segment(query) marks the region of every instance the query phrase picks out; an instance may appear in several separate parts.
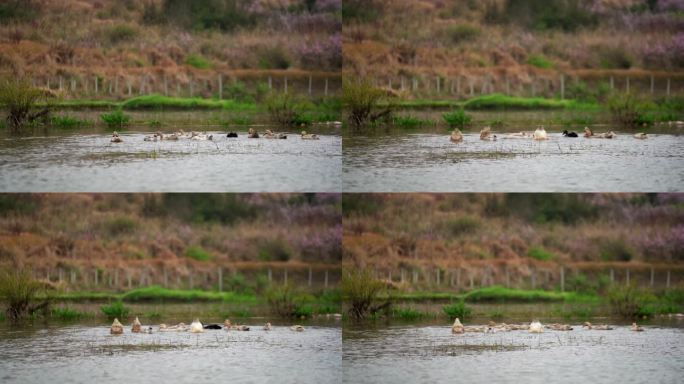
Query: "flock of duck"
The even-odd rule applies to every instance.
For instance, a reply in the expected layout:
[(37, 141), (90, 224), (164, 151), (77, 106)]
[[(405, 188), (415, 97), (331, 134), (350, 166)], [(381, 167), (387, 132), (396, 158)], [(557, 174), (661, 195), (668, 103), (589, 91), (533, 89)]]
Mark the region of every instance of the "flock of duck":
[[(541, 141), (550, 139), (547, 133), (543, 126), (539, 126), (535, 131), (524, 131), (508, 134), (503, 138), (510, 139), (532, 139)], [(585, 126), (583, 136), (586, 138), (611, 139), (618, 137), (616, 133), (612, 131), (601, 133), (595, 133), (589, 128)], [(497, 135), (493, 134), (491, 130), (491, 127), (487, 126), (480, 131), (480, 140), (487, 141), (495, 141), (498, 139)], [(453, 130), (450, 136), (451, 142), (458, 143), (462, 142), (464, 140), (464, 136), (460, 130), (457, 128)], [(571, 132), (564, 130), (562, 134), (563, 137), (577, 138), (580, 135), (576, 132)], [(633, 137), (637, 139), (647, 139), (647, 134), (642, 132), (634, 134)]]
[[(230, 320), (226, 319), (223, 324), (203, 324), (196, 318), (189, 326), (184, 323), (173, 325), (160, 324), (156, 332), (182, 332), (201, 333), (205, 330), (209, 330), (242, 331), (250, 331), (250, 327), (245, 325), (232, 324)], [(152, 326), (143, 327), (137, 316), (131, 326), (131, 333), (151, 333), (155, 332)], [(116, 317), (110, 328), (110, 334), (117, 335), (124, 333), (124, 326)], [(304, 327), (300, 325), (293, 325), (289, 329), (296, 332), (304, 332)], [(271, 331), (273, 328), (269, 321), (263, 327), (263, 331)]]
[[(468, 332), (491, 333), (519, 330), (526, 330), (532, 333), (543, 333), (545, 328), (556, 331), (570, 331), (574, 329), (570, 324), (558, 324), (558, 323), (543, 325), (537, 319), (528, 324), (510, 324), (502, 323), (498, 324), (491, 321), (486, 325), (478, 326), (465, 326), (460, 322), (459, 318), (456, 318), (451, 328), (453, 334), (462, 334)], [(590, 330), (614, 330), (612, 326), (605, 324), (594, 325), (589, 322), (585, 322), (581, 327)], [(642, 332), (644, 328), (632, 322), (631, 331)]]
[[(151, 135), (144, 137), (143, 141), (174, 141), (183, 140), (206, 141), (210, 141), (214, 140), (213, 135), (194, 131), (187, 132), (180, 130), (170, 134), (165, 134), (159, 131)], [(289, 133), (273, 132), (267, 128), (262, 134), (253, 128), (249, 128), (247, 135), (247, 137), (256, 139), (260, 138), (271, 139), (287, 139)], [(302, 140), (320, 140), (319, 136), (302, 131), (300, 135)], [(121, 143), (124, 141), (118, 133), (119, 132), (114, 131), (110, 142), (115, 143)], [(238, 132), (230, 132), (225, 136), (228, 138), (238, 138)]]

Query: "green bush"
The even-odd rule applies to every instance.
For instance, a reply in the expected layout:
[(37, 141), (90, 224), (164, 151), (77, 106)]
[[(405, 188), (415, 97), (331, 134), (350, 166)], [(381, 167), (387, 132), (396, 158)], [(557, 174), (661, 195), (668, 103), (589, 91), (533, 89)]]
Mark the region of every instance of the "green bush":
[(229, 98), (237, 101), (246, 102), (254, 102), (254, 97), (249, 91), (245, 83), (241, 81), (237, 80), (224, 87), (225, 93)]
[(544, 248), (540, 247), (531, 247), (528, 251), (527, 255), (535, 259), (542, 261), (550, 261), (554, 259), (555, 257), (552, 253), (545, 250)]
[(463, 300), (458, 302), (443, 306), (442, 311), (451, 319), (458, 318), (463, 319), (469, 317), (472, 311), (465, 303)]
[(601, 242), (600, 247), (600, 258), (605, 261), (630, 261), (636, 257), (636, 253), (634, 249), (630, 246), (622, 239), (606, 239)]
[(433, 316), (429, 312), (425, 312), (417, 310), (410, 308), (393, 308), (392, 313), (392, 318), (398, 318), (404, 320), (413, 320), (431, 317)]
[(374, 278), (371, 270), (356, 269), (343, 271), (341, 286), (343, 300), (348, 307), (350, 315), (355, 319), (362, 319), (373, 315), (381, 309), (389, 306), (389, 301), (378, 305), (379, 297), (385, 289), (385, 284)]
[(289, 261), (295, 253), (288, 244), (282, 239), (278, 238), (279, 239), (269, 239), (264, 241), (261, 245), (259, 251), (259, 259), (263, 261)]
[(259, 54), (259, 67), (263, 69), (288, 69), (291, 65), (291, 60), (289, 56), (283, 47), (279, 45), (263, 49)]
[(442, 116), (443, 118), (451, 128), (457, 127), (461, 128), (461, 129), (470, 124), (472, 119), (471, 116), (467, 115), (463, 109), (459, 109), (459, 110), (443, 114)]
[(91, 317), (91, 314), (84, 312), (82, 312), (68, 308), (61, 307), (63, 308), (53, 308), (51, 311), (51, 317), (56, 318), (62, 320), (74, 320)]
[(89, 121), (82, 120), (69, 116), (52, 116), (50, 119), (50, 125), (64, 129), (75, 128), (90, 125)]
[(652, 315), (652, 306), (658, 299), (650, 292), (638, 288), (633, 284), (631, 285), (614, 285), (608, 292), (608, 299), (614, 313), (627, 318), (631, 318), (641, 316), (648, 316)]
[(113, 26), (105, 30), (105, 38), (112, 44), (117, 44), (121, 42), (126, 42), (133, 41), (136, 37), (138, 33), (134, 27), (127, 25), (123, 24), (119, 25)]
[(423, 126), (431, 125), (434, 123), (430, 120), (426, 120), (411, 116), (395, 116), (393, 119), (393, 125), (406, 128), (413, 128)]
[(127, 317), (129, 312), (129, 309), (125, 307), (121, 301), (116, 301), (116, 302), (106, 305), (99, 307), (104, 315), (111, 319), (116, 318), (123, 319)]
[(6, 123), (9, 128), (11, 133), (20, 133), (24, 127), (41, 119), (46, 120), (50, 111), (50, 106), (38, 107), (39, 102), (48, 102), (51, 97), (51, 94), (33, 86), (28, 78), (8, 78), (4, 79), (0, 79), (0, 103), (7, 112)]
[(382, 196), (371, 194), (363, 195), (365, 194), (343, 194), (342, 199), (342, 208), (343, 214), (347, 217), (354, 215), (365, 216), (370, 216), (375, 214), (381, 210), (385, 204)]
[(596, 50), (599, 55), (600, 67), (606, 69), (628, 69), (632, 67), (634, 59), (631, 56), (627, 51), (625, 47), (609, 46), (603, 46)]
[(597, 16), (589, 11), (584, 0), (507, 0), (499, 19), (495, 18), (491, 21), (497, 21), (501, 20), (512, 24), (521, 25), (529, 29), (540, 30), (555, 29), (567, 31), (574, 31), (579, 28), (584, 27), (591, 27), (597, 25), (599, 20)]
[(128, 124), (130, 119), (129, 116), (125, 115), (121, 110), (117, 110), (110, 113), (105, 113), (100, 115), (101, 120), (110, 128), (120, 128)]
[(530, 55), (528, 58), (527, 63), (538, 68), (546, 69), (550, 69), (554, 67), (554, 64), (548, 59), (542, 55)]
[(276, 92), (272, 92), (265, 98), (264, 103), (272, 121), (282, 126), (288, 126), (295, 125), (302, 115), (307, 109), (311, 109), (311, 104), (302, 97), (290, 92)]
[(224, 287), (229, 291), (245, 294), (254, 294), (254, 288), (245, 277), (242, 273), (236, 273), (229, 276), (225, 281)]
[(313, 312), (309, 304), (312, 300), (312, 296), (301, 293), (296, 287), (291, 284), (285, 284), (283, 285), (272, 285), (266, 292), (265, 297), (273, 313), (281, 317), (293, 317), (306, 316)]
[(50, 301), (46, 300), (39, 304), (35, 304), (38, 293), (45, 290), (44, 285), (32, 277), (31, 269), (12, 269), (10, 270), (4, 270), (0, 272), (0, 298), (6, 305), (5, 313), (8, 319), (15, 321), (19, 320), (41, 308), (46, 308)]
[(443, 224), (444, 228), (449, 236), (459, 236), (465, 234), (471, 234), (477, 232), (481, 225), (480, 221), (476, 218), (467, 216), (447, 220)]
[(202, 248), (198, 246), (189, 246), (185, 252), (185, 256), (195, 260), (202, 261), (209, 261), (213, 260), (213, 255)]
[(132, 234), (137, 227), (137, 222), (133, 219), (127, 216), (118, 216), (107, 220), (103, 223), (104, 229), (109, 236), (116, 236), (128, 234)]
[(208, 69), (213, 67), (212, 63), (200, 55), (196, 54), (191, 54), (187, 56), (184, 63), (195, 68), (202, 69)]
[(249, 11), (248, 7), (252, 2), (236, 0), (195, 0), (191, 1), (183, 0), (164, 0), (162, 6), (160, 16), (155, 15), (156, 18), (164, 20), (173, 25), (179, 25), (187, 29), (194, 29), (198, 30), (207, 29), (216, 29), (226, 31), (232, 31), (239, 28), (250, 28), (256, 24), (256, 14)]
[(480, 29), (475, 26), (467, 24), (460, 24), (458, 25), (453, 25), (448, 27), (446, 31), (450, 41), (454, 44), (459, 44), (463, 42), (477, 38), (480, 34)]
[(342, 103), (350, 122), (355, 129), (359, 129), (368, 124), (373, 123), (381, 118), (390, 116), (393, 107), (391, 104), (387, 106), (380, 106), (382, 102), (387, 100), (386, 93), (381, 89), (375, 87), (370, 79), (353, 79), (345, 78), (343, 82), (343, 90)]

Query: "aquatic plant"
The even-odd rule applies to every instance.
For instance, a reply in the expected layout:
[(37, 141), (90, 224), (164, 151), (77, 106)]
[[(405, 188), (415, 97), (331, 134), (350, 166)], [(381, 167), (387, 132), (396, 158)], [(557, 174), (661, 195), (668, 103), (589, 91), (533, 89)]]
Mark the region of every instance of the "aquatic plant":
[(443, 306), (442, 310), (450, 319), (457, 318), (463, 319), (469, 317), (472, 311), (466, 304), (464, 300)]
[(311, 310), (306, 307), (309, 303), (313, 301), (313, 297), (303, 293), (296, 287), (293, 284), (287, 283), (281, 285), (275, 284), (268, 288), (265, 293), (265, 297), (270, 307), (272, 313), (282, 317), (295, 317), (305, 315)]
[(162, 126), (162, 124), (160, 120), (153, 119), (146, 122), (147, 125), (151, 128), (158, 128)]
[(413, 320), (425, 318), (434, 317), (433, 313), (416, 310), (412, 308), (393, 308), (391, 312), (391, 317), (406, 320)]
[(648, 309), (648, 305), (656, 302), (656, 297), (650, 292), (646, 290), (638, 288), (634, 283), (629, 285), (615, 285), (609, 289), (607, 296), (613, 312), (619, 315), (627, 318), (631, 318), (639, 316), (651, 316), (653, 311)]
[(121, 128), (129, 123), (130, 117), (126, 115), (119, 109), (109, 113), (105, 113), (100, 115), (101, 120), (110, 128)]
[(116, 301), (116, 302), (106, 305), (101, 306), (100, 308), (103, 314), (109, 318), (117, 318), (122, 319), (128, 317), (129, 309), (125, 307), (121, 301)]
[(383, 117), (389, 117), (393, 108), (391, 104), (387, 106), (381, 107), (380, 103), (387, 100), (385, 91), (375, 87), (370, 79), (349, 79), (345, 78), (343, 82), (343, 94), (342, 99), (343, 107), (346, 111), (349, 121), (356, 130), (369, 123), (372, 123)]
[(363, 319), (369, 316), (375, 315), (377, 312), (390, 306), (390, 300), (380, 301), (380, 295), (386, 291), (385, 284), (381, 281), (374, 278), (372, 271), (365, 269), (344, 270), (341, 285), (344, 302), (349, 306), (349, 314), (356, 319)]
[(472, 117), (466, 114), (462, 108), (455, 111), (446, 113), (442, 115), (443, 118), (451, 128), (456, 127), (463, 128), (467, 125), (471, 123)]
[(51, 104), (38, 106), (39, 102), (48, 102), (53, 96), (50, 91), (45, 90), (34, 87), (27, 78), (6, 78), (0, 80), (0, 105), (7, 110), (6, 123), (11, 133), (19, 133), (26, 125), (31, 124), (40, 119), (46, 120), (49, 115)]
[(305, 111), (312, 108), (311, 104), (302, 97), (291, 92), (280, 92), (274, 91), (265, 97), (264, 104), (272, 121), (282, 126), (296, 125), (304, 112)]
[(65, 115), (66, 116), (52, 116), (49, 121), (51, 126), (62, 128), (64, 129), (75, 128), (84, 126), (92, 124), (88, 121), (78, 119), (74, 117)]
[(654, 108), (652, 104), (632, 93), (616, 93), (607, 99), (607, 106), (615, 123), (619, 124), (625, 127), (635, 127), (648, 120), (646, 116), (648, 110)]
[(12, 321), (17, 321), (41, 309), (47, 309), (50, 302), (50, 297), (45, 298), (38, 301), (37, 297), (40, 292), (46, 292), (46, 286), (32, 277), (31, 270), (27, 269), (7, 269), (0, 272), (0, 297), (6, 304), (5, 312), (8, 319)]
[(413, 128), (423, 126), (431, 125), (435, 124), (430, 120), (426, 119), (421, 119), (416, 117), (410, 116), (396, 116), (392, 118), (392, 123), (396, 126), (407, 128)]
[(92, 313), (78, 311), (67, 307), (61, 307), (57, 308), (52, 308), (50, 313), (52, 318), (56, 318), (62, 320), (73, 320), (85, 318), (92, 317)]

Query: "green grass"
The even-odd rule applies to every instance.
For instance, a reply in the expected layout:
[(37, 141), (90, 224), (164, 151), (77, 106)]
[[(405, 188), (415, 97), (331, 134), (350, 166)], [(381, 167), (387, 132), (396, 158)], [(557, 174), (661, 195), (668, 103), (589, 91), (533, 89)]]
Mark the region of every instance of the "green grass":
[(53, 308), (51, 311), (51, 317), (56, 318), (62, 320), (75, 320), (85, 318), (93, 317), (93, 314), (86, 312), (82, 312), (65, 307), (61, 307), (59, 308)]
[(121, 301), (117, 301), (108, 305), (104, 305), (100, 307), (102, 313), (109, 318), (117, 318), (121, 319), (126, 317), (129, 313), (129, 309), (125, 307)]
[(198, 97), (189, 98), (175, 97), (170, 97), (156, 94), (148, 95), (135, 97), (121, 102), (120, 105), (123, 109), (135, 110), (136, 109), (216, 109), (233, 110), (248, 111), (256, 109), (256, 105), (252, 103), (239, 102), (232, 100), (206, 99)]
[(534, 109), (586, 109), (597, 108), (596, 104), (584, 103), (573, 100), (550, 99), (541, 97), (536, 97), (528, 98), (522, 97), (508, 96), (501, 94), (492, 94), (476, 97), (468, 100), (463, 103), (464, 109), (479, 110), (506, 109), (515, 109), (519, 110)]
[(471, 123), (472, 117), (466, 114), (462, 108), (455, 111), (446, 113), (442, 115), (443, 118), (450, 127), (458, 127), (462, 128)]
[(550, 69), (554, 67), (554, 66), (553, 62), (552, 62), (544, 56), (542, 55), (532, 55), (528, 57), (527, 63), (530, 65), (534, 66), (538, 68), (546, 69)]
[(232, 292), (228, 292), (206, 291), (197, 289), (189, 290), (168, 289), (157, 286), (152, 286), (133, 290), (121, 295), (121, 299), (128, 302), (149, 301), (176, 301), (180, 302), (207, 301), (240, 302), (247, 303), (252, 302), (256, 302), (256, 296), (248, 294), (240, 294)]
[(88, 121), (84, 120), (80, 120), (76, 118), (66, 115), (62, 116), (52, 116), (50, 119), (50, 125), (56, 127), (64, 129), (76, 128), (84, 126), (92, 125), (92, 123)]
[(213, 66), (211, 62), (203, 57), (199, 55), (195, 54), (190, 54), (192, 55), (188, 55), (185, 61), (185, 64), (189, 65), (195, 68), (202, 69), (208, 69), (212, 67)]
[(467, 307), (464, 301), (460, 301), (458, 302), (443, 306), (442, 310), (450, 319), (457, 318), (463, 319), (471, 315), (471, 309)]
[(209, 261), (213, 260), (213, 255), (206, 251), (202, 248), (198, 246), (192, 246), (186, 249), (185, 256), (189, 257), (195, 260), (202, 261)]
[(466, 301), (476, 302), (489, 301), (533, 302), (546, 301), (588, 301), (595, 300), (597, 296), (594, 296), (572, 292), (567, 292), (547, 291), (539, 289), (537, 290), (530, 290), (506, 288), (501, 286), (493, 286), (484, 288), (476, 289), (467, 293), (463, 296)]
[(124, 114), (121, 110), (116, 110), (110, 113), (105, 113), (100, 115), (101, 120), (110, 128), (120, 128), (128, 124), (130, 120), (129, 116)]
[(531, 247), (528, 251), (527, 255), (535, 259), (542, 261), (550, 261), (554, 259), (555, 257), (552, 253), (545, 250), (544, 248), (540, 247)]

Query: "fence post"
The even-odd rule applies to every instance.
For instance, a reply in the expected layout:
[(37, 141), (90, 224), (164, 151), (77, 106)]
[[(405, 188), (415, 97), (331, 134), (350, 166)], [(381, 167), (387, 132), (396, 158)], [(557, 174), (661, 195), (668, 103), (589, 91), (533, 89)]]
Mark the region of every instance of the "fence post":
[(169, 287), (168, 286), (168, 271), (166, 267), (167, 266), (164, 266), (163, 271), (163, 283), (165, 288)]
[(98, 286), (99, 284), (99, 277), (98, 270), (96, 267), (94, 270), (94, 282), (95, 286)]
[(268, 273), (267, 271), (268, 277), (269, 284), (271, 281), (272, 283), (272, 269), (270, 268), (268, 268)]
[(458, 75), (456, 81), (456, 94), (459, 95), (460, 95), (461, 78), (460, 75)]
[(667, 80), (666, 94), (669, 98), (670, 95), (671, 85), (671, 80), (669, 77)]
[(536, 287), (536, 268), (533, 268), (531, 274), (531, 280), (532, 288), (535, 289)]
[(653, 94), (654, 92), (654, 76), (652, 73), (650, 76), (650, 93)]
[(222, 267), (219, 266), (217, 271), (218, 277), (218, 286), (219, 292), (222, 292), (223, 290), (223, 274)]
[(132, 86), (129, 78), (128, 80), (127, 78), (126, 83), (127, 83), (127, 87), (128, 93), (127, 91), (129, 98), (132, 94)]
[(510, 80), (507, 74), (505, 77), (505, 83), (506, 95), (510, 95)]
[(416, 270), (414, 270), (416, 269), (412, 270), (412, 275), (413, 273), (412, 280), (413, 284), (416, 284), (418, 280), (418, 275)]
[(626, 77), (626, 92), (629, 92), (630, 90), (630, 78), (628, 77)]
[(272, 88), (272, 77), (270, 76), (268, 76), (268, 85), (270, 91)]
[(506, 265), (505, 268), (505, 283), (507, 288), (510, 288), (510, 274), (508, 265)]
[(561, 74), (560, 77), (560, 87), (561, 99), (564, 99), (565, 97), (565, 79), (563, 74)]
[(418, 83), (416, 78), (412, 78), (412, 91), (416, 91), (418, 87)]
[(560, 275), (561, 291), (564, 292), (565, 284), (565, 278), (564, 267), (561, 266), (560, 269)]
[(461, 286), (460, 285), (461, 269), (459, 267), (456, 272), (456, 282), (457, 288)]
[(190, 78), (189, 83), (190, 93), (190, 97), (193, 97), (194, 95), (194, 82), (192, 78)]
[(666, 286), (668, 288), (670, 288), (671, 276), (671, 271), (669, 270), (667, 271)]
[(287, 284), (288, 280), (288, 271), (286, 268), (284, 271), (284, 284)]
[(126, 271), (128, 287), (129, 290), (132, 289), (132, 278), (131, 274), (129, 270)]
[(288, 90), (288, 78), (286, 77), (284, 77), (284, 91), (287, 92)]
[(614, 269), (611, 268), (610, 271), (610, 276), (611, 284), (615, 283), (614, 282)]
[[(311, 287), (312, 285), (312, 269), (310, 266), (308, 269), (308, 286)], [(390, 279), (391, 281), (391, 276)]]
[(610, 78), (610, 86), (611, 90), (614, 90), (614, 78), (612, 75)]
[(470, 285), (469, 285), (471, 290), (474, 289), (474, 279), (471, 272), (470, 274), (469, 272), (469, 279)]
[(438, 286), (440, 285), (441, 281), (440, 282), (441, 278), (441, 271), (438, 269), (436, 269), (436, 282)]
[(392, 270), (390, 270), (392, 269), (388, 270), (388, 281), (390, 282), (394, 281), (392, 279)]
[(59, 90), (62, 91), (63, 87), (63, 79), (61, 75), (59, 77)]
[(402, 285), (405, 281), (405, 272), (403, 268), (402, 267), (400, 271), (401, 279), (401, 280)]
[(164, 92), (165, 96), (168, 96), (168, 79), (166, 74), (165, 73), (163, 77), (164, 85)]
[(76, 280), (76, 274), (75, 270), (72, 269), (70, 272), (70, 282), (71, 284), (75, 284)]
[(328, 286), (328, 270), (325, 270), (324, 283), (325, 288), (329, 287)]
[(654, 269), (652, 266), (650, 269), (650, 286), (653, 287), (654, 285)]
[(192, 289), (194, 288), (194, 280), (193, 271), (190, 271), (189, 274), (189, 288)]
[(64, 272), (62, 268), (60, 267), (58, 270), (59, 282), (62, 283), (63, 279)]
[(436, 85), (437, 93), (439, 94), (441, 89), (440, 78), (438, 75), (436, 78)]
[(70, 88), (72, 92), (75, 92), (76, 86), (76, 80), (72, 78), (70, 81)]
[(626, 285), (629, 285), (630, 283), (630, 270), (628, 269), (626, 269)]
[(405, 80), (404, 76), (401, 76), (400, 79), (401, 89), (402, 91), (405, 90)]
[(309, 75), (308, 92), (308, 93), (311, 97), (312, 93), (312, 77), (313, 76)]
[(326, 77), (325, 79), (324, 94), (326, 96), (328, 96), (328, 78)]

